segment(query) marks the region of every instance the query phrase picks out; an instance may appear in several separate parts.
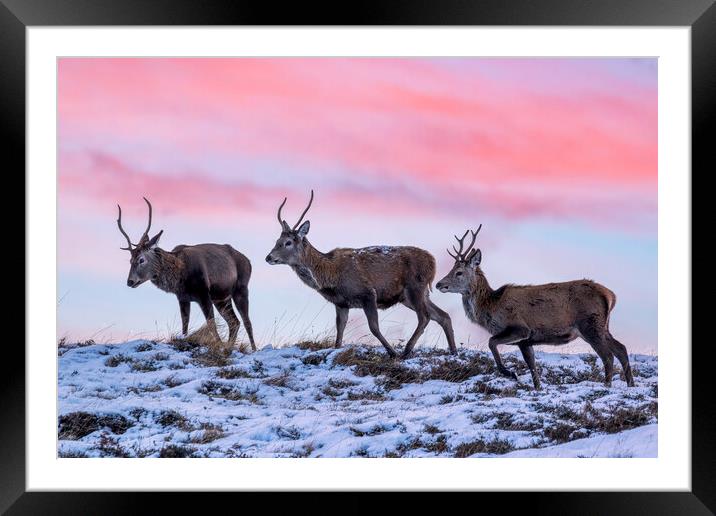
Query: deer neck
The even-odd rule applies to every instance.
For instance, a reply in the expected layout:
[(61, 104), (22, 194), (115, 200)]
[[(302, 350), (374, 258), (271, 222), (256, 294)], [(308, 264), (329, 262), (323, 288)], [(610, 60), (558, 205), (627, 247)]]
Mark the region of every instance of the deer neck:
[(484, 317), (489, 314), (491, 307), (491, 297), (494, 292), (482, 271), (478, 270), (472, 283), (469, 290), (462, 294), (463, 303), (466, 313), (470, 319), (482, 325)]
[(317, 250), (305, 239), (305, 246), (300, 264), (290, 266), (302, 281), (312, 288), (318, 290), (335, 286), (336, 280), (331, 261), (325, 254)]
[(185, 268), (183, 260), (174, 254), (157, 248), (155, 252), (154, 271), (154, 276), (151, 281), (157, 287), (166, 292), (177, 294), (182, 292), (184, 281), (184, 274)]

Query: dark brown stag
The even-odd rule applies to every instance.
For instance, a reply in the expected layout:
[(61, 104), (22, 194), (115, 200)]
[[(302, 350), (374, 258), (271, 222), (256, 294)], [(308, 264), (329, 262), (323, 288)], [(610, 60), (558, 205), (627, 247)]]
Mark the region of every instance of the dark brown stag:
[(366, 316), (371, 333), (379, 340), (391, 357), (397, 354), (381, 333), (379, 326), (378, 309), (385, 309), (400, 303), (415, 311), (418, 318), (418, 325), (405, 347), (403, 358), (409, 355), (430, 320), (436, 321), (444, 330), (451, 353), (456, 352), (451, 321), (449, 315), (434, 304), (429, 298), (429, 288), (434, 278), (436, 268), (434, 257), (426, 251), (413, 247), (376, 246), (356, 249), (350, 248), (337, 248), (325, 254), (314, 248), (306, 238), (310, 227), (310, 221), (301, 223), (313, 201), (313, 190), (310, 201), (296, 224), (291, 228), (281, 216), (281, 211), (286, 202), (285, 198), (278, 209), (278, 220), (281, 226), (281, 233), (273, 249), (265, 259), (270, 264), (288, 264), (302, 281), (334, 305), (336, 310), (336, 348), (341, 346), (349, 311), (352, 307), (362, 309)]
[(453, 246), (454, 254), (448, 252), (455, 260), (453, 269), (435, 285), (442, 292), (452, 292), (461, 294), (466, 315), (470, 320), (486, 329), (491, 335), (489, 346), (501, 374), (517, 379), (516, 374), (504, 367), (497, 347), (502, 344), (517, 345), (530, 369), (535, 388), (540, 389), (540, 379), (535, 362), (533, 345), (562, 345), (580, 337), (589, 343), (604, 363), (605, 371), (605, 385), (611, 386), (614, 356), (620, 361), (628, 385), (633, 386), (634, 382), (626, 348), (612, 336), (609, 330), (609, 315), (616, 302), (616, 296), (611, 290), (593, 281), (584, 280), (538, 285), (516, 286), (509, 283), (493, 291), (480, 267), (481, 251), (477, 248), (473, 249), (480, 227), (475, 231), (471, 231), (472, 239), (466, 250), (462, 248), (468, 231), (460, 238), (455, 236), (460, 246), (458, 250)]
[(233, 299), (244, 323), (252, 348), (256, 350), (248, 309), (248, 284), (251, 273), (251, 265), (248, 258), (228, 245), (212, 244), (178, 245), (170, 253), (156, 246), (163, 231), (150, 238), (149, 233), (152, 221), (152, 204), (145, 198), (149, 211), (149, 218), (147, 228), (137, 244), (133, 244), (121, 224), (122, 213), (120, 205), (117, 223), (120, 231), (127, 241), (128, 247), (121, 249), (130, 251), (130, 269), (126, 285), (135, 288), (148, 280), (163, 291), (175, 294), (179, 302), (183, 334), (187, 335), (190, 313), (190, 302), (198, 303), (206, 319), (208, 328), (216, 340), (220, 341), (216, 328), (213, 310), (215, 306), (229, 326), (229, 348), (233, 346), (240, 324), (231, 305)]

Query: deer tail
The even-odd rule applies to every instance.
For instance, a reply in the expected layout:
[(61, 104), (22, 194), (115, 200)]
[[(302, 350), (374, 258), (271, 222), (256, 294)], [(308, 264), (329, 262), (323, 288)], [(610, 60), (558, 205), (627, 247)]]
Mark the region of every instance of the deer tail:
[(613, 291), (607, 288), (602, 286), (602, 292), (606, 305), (606, 321), (607, 327), (609, 324), (610, 314), (616, 303), (616, 296)]
[(606, 293), (607, 305), (608, 312), (612, 311), (616, 303), (616, 295), (610, 290), (606, 288), (605, 289)]

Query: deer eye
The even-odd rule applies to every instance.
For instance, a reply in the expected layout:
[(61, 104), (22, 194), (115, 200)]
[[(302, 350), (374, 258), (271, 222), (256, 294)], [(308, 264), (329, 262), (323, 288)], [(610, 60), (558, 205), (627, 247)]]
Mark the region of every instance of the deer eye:
[(139, 261), (138, 261), (140, 265), (144, 263), (145, 263), (145, 259), (144, 258), (140, 258)]
[(458, 277), (463, 275), (463, 272), (461, 271), (457, 271), (459, 272), (456, 272), (455, 276)]
[(289, 239), (287, 242), (286, 240), (285, 247), (291, 247), (292, 243)]

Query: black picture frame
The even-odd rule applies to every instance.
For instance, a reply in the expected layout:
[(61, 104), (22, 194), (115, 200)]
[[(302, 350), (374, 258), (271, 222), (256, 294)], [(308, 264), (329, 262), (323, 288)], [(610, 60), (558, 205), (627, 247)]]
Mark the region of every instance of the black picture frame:
[[(14, 192), (24, 191), (25, 151), (25, 29), (32, 26), (101, 25), (460, 25), (691, 26), (692, 74), (692, 180), (714, 171), (713, 129), (716, 124), (716, 7), (713, 0), (501, 0), (420, 2), (416, 0), (325, 4), (287, 3), (280, 5), (232, 0), (0, 0), (0, 125), (7, 182), (15, 181)], [(505, 505), (508, 509), (557, 514), (712, 514), (716, 509), (716, 417), (711, 384), (713, 345), (707, 340), (693, 339), (692, 353), (692, 488), (691, 492), (519, 493), (474, 493), (466, 503), (474, 503), (477, 496), (483, 497), (475, 509)], [(4, 365), (0, 380), (0, 510), (13, 514), (121, 514), (151, 509), (150, 502), (159, 502), (162, 512), (187, 511), (187, 494), (43, 492), (25, 492), (25, 355), (18, 339), (7, 338), (4, 347)], [(365, 494), (342, 495), (341, 507), (369, 510), (374, 505)], [(7, 201), (3, 203), (7, 224), (16, 226), (18, 207)], [(25, 255), (24, 247), (14, 245), (12, 262), (17, 267)], [(211, 495), (213, 504), (224, 502), (234, 494)], [(294, 508), (308, 497), (295, 493), (290, 496)], [(239, 510), (251, 508), (247, 494), (238, 494), (243, 497)], [(704, 219), (692, 210), (693, 227), (698, 227)], [(699, 314), (707, 304), (696, 305), (692, 300), (693, 313)], [(16, 292), (25, 291), (15, 273)], [(681, 346), (687, 342), (659, 344)], [(312, 511), (321, 509), (309, 502)], [(25, 277), (33, 273), (25, 267)], [(414, 495), (413, 502), (423, 499)]]

